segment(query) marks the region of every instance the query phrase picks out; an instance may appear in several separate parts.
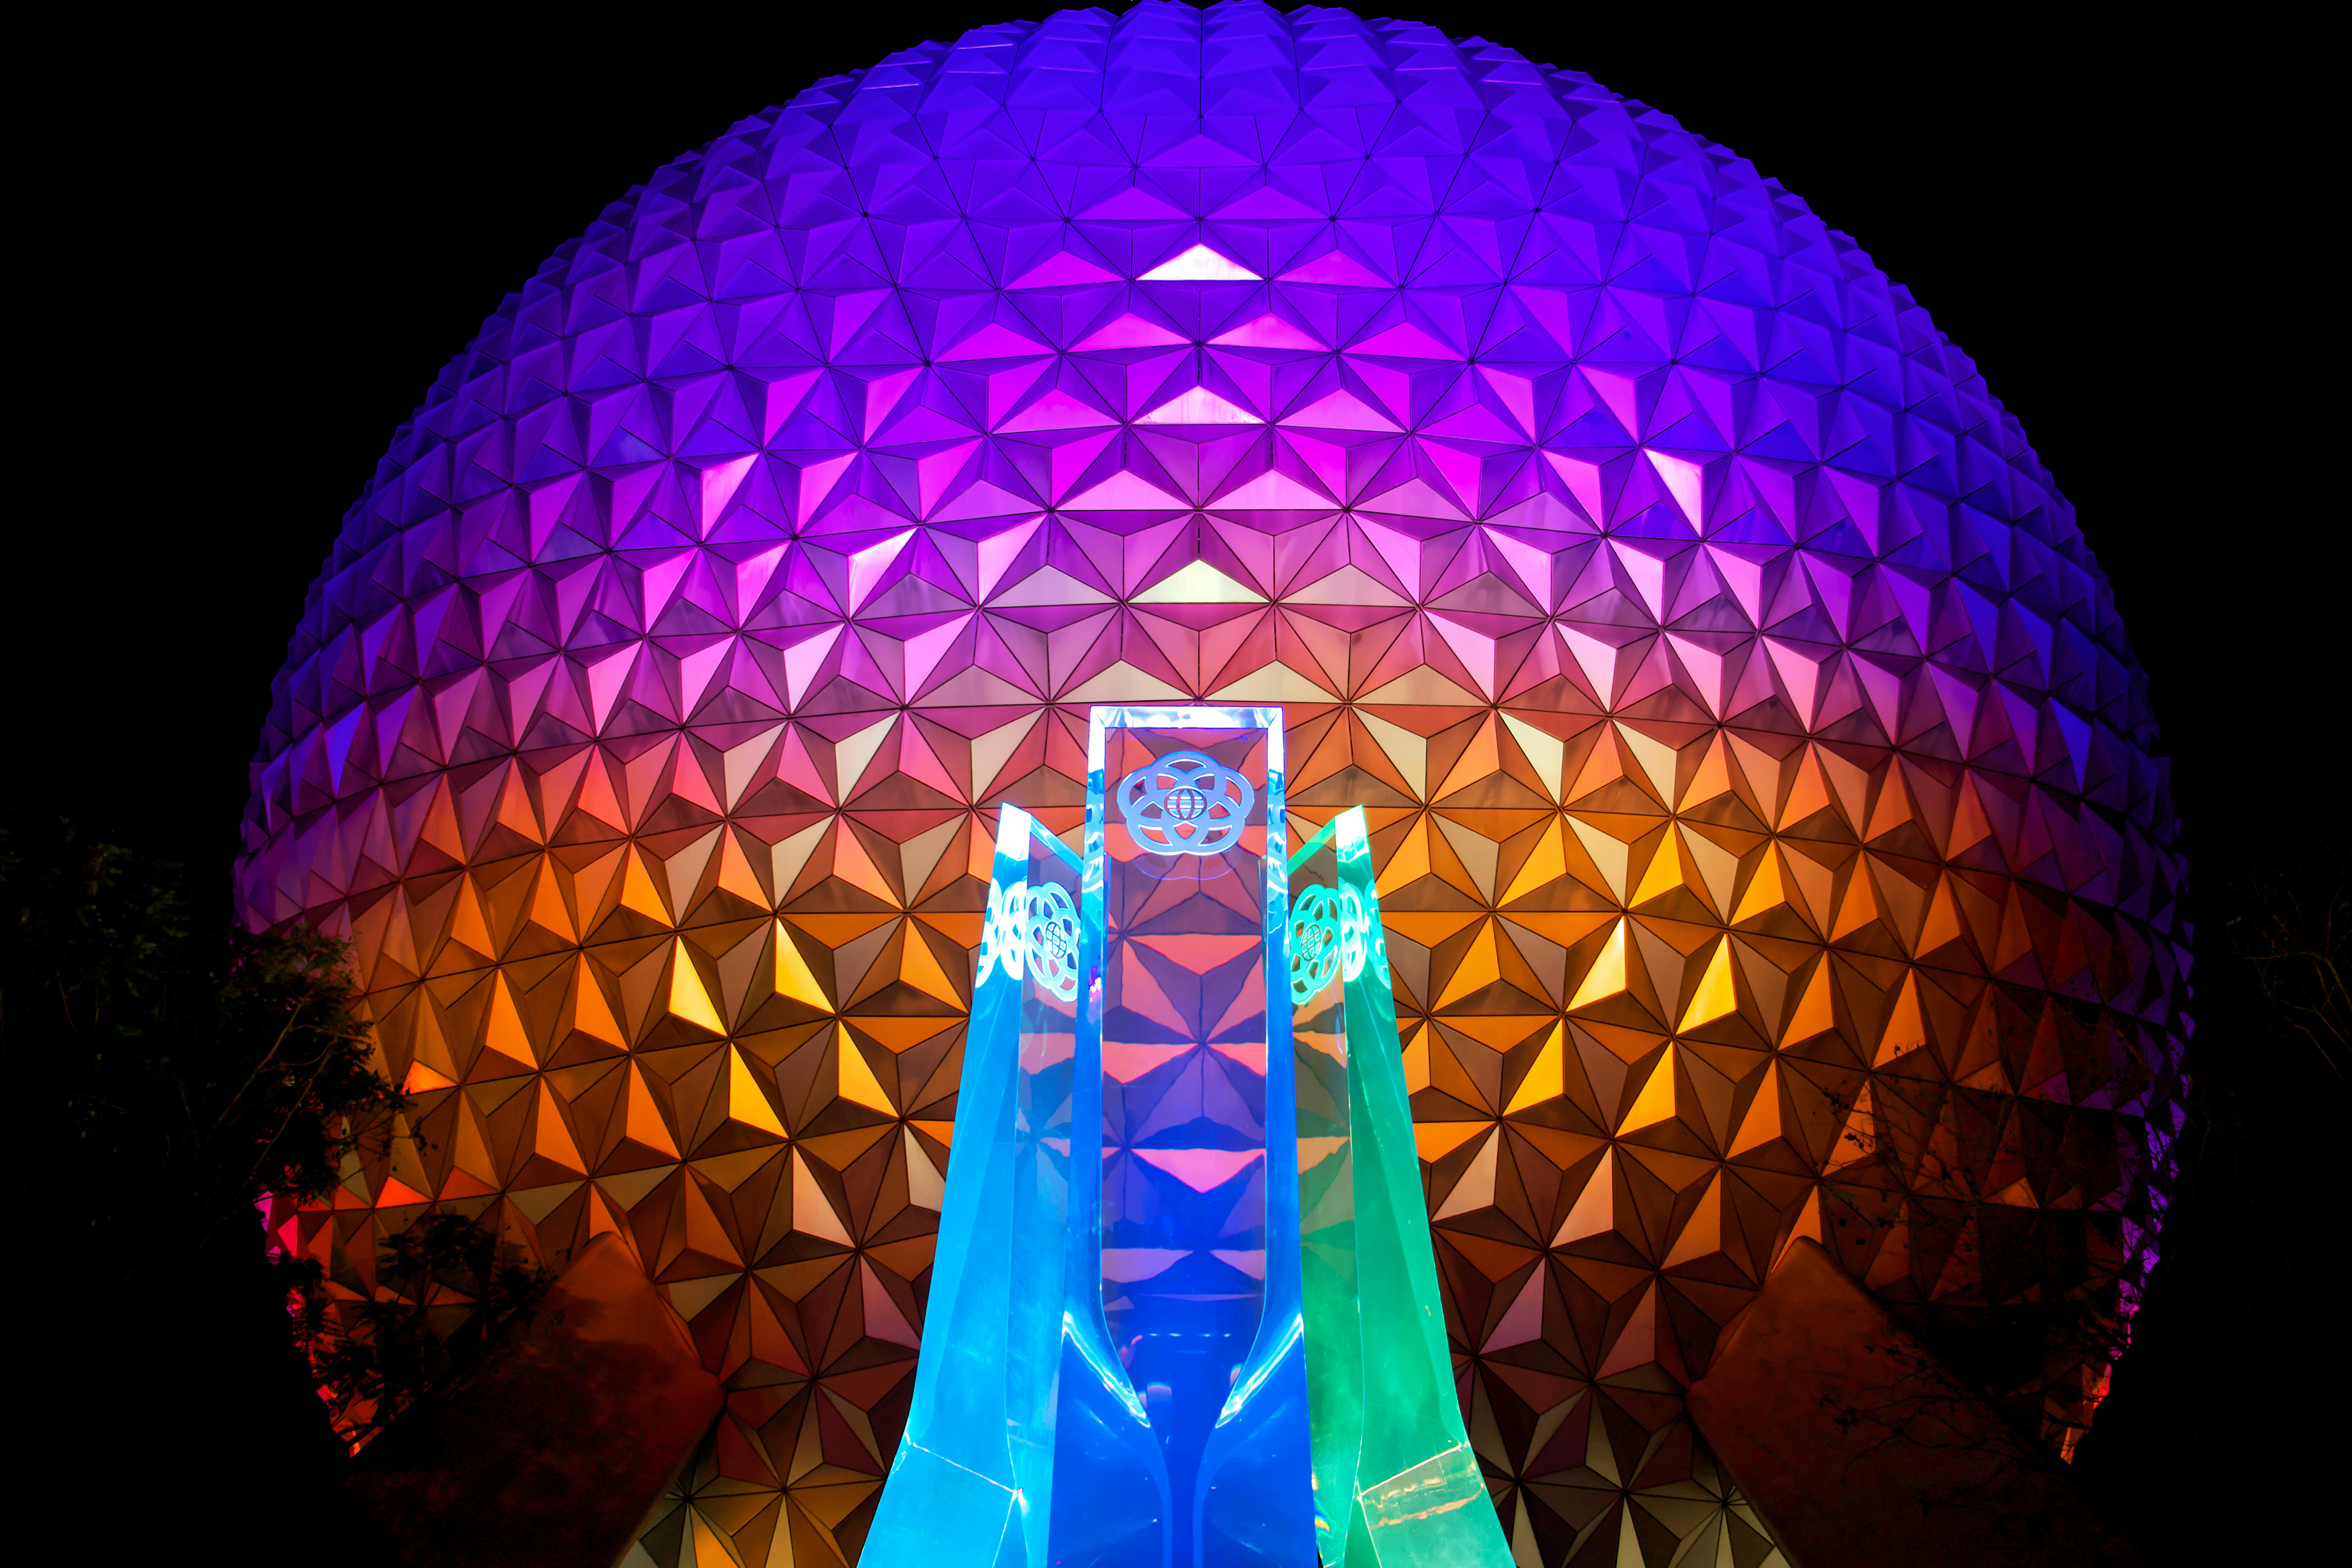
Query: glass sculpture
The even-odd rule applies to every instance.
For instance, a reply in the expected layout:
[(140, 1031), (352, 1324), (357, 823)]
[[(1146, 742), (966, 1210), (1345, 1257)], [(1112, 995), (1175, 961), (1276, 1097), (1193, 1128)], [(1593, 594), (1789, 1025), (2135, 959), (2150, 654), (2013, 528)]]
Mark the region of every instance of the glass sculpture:
[[(1971, 362), (1865, 253), (1749, 162), (1580, 74), (1418, 24), (1320, 8), (1150, 4), (983, 27), (814, 86), (651, 174), (520, 286), (430, 390), (343, 521), (274, 686), (236, 881), (244, 919), (349, 935), (385, 1057), (425, 1143), (355, 1163), (333, 1205), (274, 1215), (275, 1236), (362, 1296), (383, 1238), (434, 1205), (482, 1215), (545, 1259), (620, 1235), (727, 1382), (728, 1412), (634, 1563), (849, 1563), (863, 1551), (932, 1330), (939, 1226), (1002, 805), (1074, 836), (1085, 816), (1092, 704), (1278, 705), (1297, 837), (1363, 808), (1455, 1390), (1505, 1535), (1520, 1563), (1769, 1562), (1769, 1542), (1685, 1418), (1681, 1393), (1792, 1236), (1818, 1236), (1885, 1302), (1988, 1310), (2057, 1290), (2123, 1315), (2162, 1215), (2189, 998), (2177, 826), (2147, 684), (2075, 513)], [(2002, 1385), (2061, 1448), (2090, 1420), (2105, 1352), (2026, 1344)]]
[(1089, 723), (1083, 857), (1018, 806), (1001, 806), (927, 1331), (908, 1418), (863, 1560), (908, 1568), (1136, 1564), (1500, 1568), (1508, 1556), (1460, 1416), (1412, 1131), (1364, 813), (1351, 807), (1288, 853), (1280, 710), (1095, 707)]

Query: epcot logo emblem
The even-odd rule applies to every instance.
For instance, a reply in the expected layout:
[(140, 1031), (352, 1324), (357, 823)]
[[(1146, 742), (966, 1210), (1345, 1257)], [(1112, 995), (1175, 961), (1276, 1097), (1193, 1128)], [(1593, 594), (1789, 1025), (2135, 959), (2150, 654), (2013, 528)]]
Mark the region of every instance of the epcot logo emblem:
[(1119, 786), (1118, 799), (1125, 823), (1141, 848), (1160, 854), (1206, 856), (1223, 853), (1239, 837), (1255, 800), (1255, 790), (1244, 776), (1197, 751), (1173, 752), (1128, 774)]
[(976, 964), (975, 986), (986, 981), (995, 967), (1018, 981), (1025, 966), (1044, 991), (1063, 1001), (1072, 1000), (1077, 993), (1078, 917), (1067, 891), (1055, 884), (1016, 881), (1008, 889), (991, 888)]

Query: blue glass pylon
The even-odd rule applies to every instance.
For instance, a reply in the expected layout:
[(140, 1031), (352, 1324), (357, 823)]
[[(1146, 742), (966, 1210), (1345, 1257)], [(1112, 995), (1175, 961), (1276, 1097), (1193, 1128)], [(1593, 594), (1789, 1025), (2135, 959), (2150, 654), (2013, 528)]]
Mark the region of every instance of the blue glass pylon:
[(1087, 808), (1079, 856), (1018, 808), (1003, 808), (924, 1339), (907, 1427), (862, 1558), (884, 1568), (1312, 1568), (1319, 1563), (1489, 1568), (1507, 1561), (1456, 1404), (1402, 1084), (1362, 812), (1352, 809), (1288, 856), (1281, 715), (1275, 708), (1096, 708), (1090, 723)]

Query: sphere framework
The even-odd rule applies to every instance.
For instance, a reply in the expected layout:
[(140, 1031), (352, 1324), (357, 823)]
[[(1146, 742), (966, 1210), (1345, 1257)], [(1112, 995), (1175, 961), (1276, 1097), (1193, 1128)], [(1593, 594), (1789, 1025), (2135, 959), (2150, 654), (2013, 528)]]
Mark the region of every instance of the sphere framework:
[[(1300, 827), (1368, 805), (1420, 1144), (1466, 1413), (1509, 1538), (1549, 1562), (1670, 1561), (1711, 1532), (1745, 1563), (1762, 1537), (1681, 1413), (1680, 1393), (1791, 1237), (1814, 1235), (1891, 1304), (2002, 1305), (2000, 1258), (2062, 1236), (2084, 1262), (2056, 1285), (2123, 1307), (2151, 1243), (2185, 1000), (2172, 819), (2142, 681), (2073, 512), (1969, 363), (1861, 252), (1747, 163), (1579, 76), (1412, 24), (1235, 5), (1075, 14), (978, 31), (818, 86), (662, 170), (553, 258), (446, 372), (346, 521), (276, 689), (238, 878), (247, 920), (347, 932), (423, 1143), (356, 1166), (334, 1208), (277, 1215), (277, 1236), (364, 1292), (377, 1243), (432, 1204), (483, 1213), (548, 1259), (614, 1231), (689, 1323), (730, 1403), (677, 1508), (753, 1562), (853, 1560), (905, 1414), (999, 802), (1076, 827), (1089, 703), (1194, 700), (1284, 706)], [(2060, 1442), (2087, 1421), (2102, 1366), (2056, 1343), (2015, 1378)]]

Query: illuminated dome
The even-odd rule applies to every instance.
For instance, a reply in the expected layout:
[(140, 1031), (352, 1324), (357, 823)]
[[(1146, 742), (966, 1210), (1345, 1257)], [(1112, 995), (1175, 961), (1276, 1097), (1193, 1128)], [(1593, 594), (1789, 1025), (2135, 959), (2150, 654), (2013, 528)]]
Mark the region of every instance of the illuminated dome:
[[(1753, 1562), (1756, 1522), (1686, 1424), (1680, 1393), (1790, 1237), (1812, 1235), (1895, 1307), (2072, 1289), (2126, 1306), (2152, 1242), (2185, 996), (2173, 820), (2143, 680), (2071, 509), (1973, 366), (1856, 247), (1737, 155), (1588, 80), (1485, 43), (1334, 11), (1151, 5), (984, 28), (819, 85), (663, 169), (551, 258), (445, 372), (347, 518), (275, 687), (237, 878), (246, 919), (346, 933), (423, 1143), (356, 1166), (334, 1207), (275, 1215), (277, 1236), (365, 1289), (378, 1241), (435, 1203), (494, 1218), (547, 1259), (617, 1231), (691, 1327), (730, 1403), (680, 1502), (751, 1562), (854, 1560), (901, 1423), (920, 1325), (997, 802), (1076, 828), (1087, 704), (1192, 698), (1286, 708), (1300, 826), (1369, 807), (1420, 1144), (1465, 1406), (1509, 1538), (1545, 1561), (1666, 1562), (1712, 1531)], [(2059, 1345), (2016, 1384), (2058, 1441), (2085, 1422), (2104, 1368)], [(2058, 1237), (2075, 1272), (2018, 1280), (1984, 1262)]]

